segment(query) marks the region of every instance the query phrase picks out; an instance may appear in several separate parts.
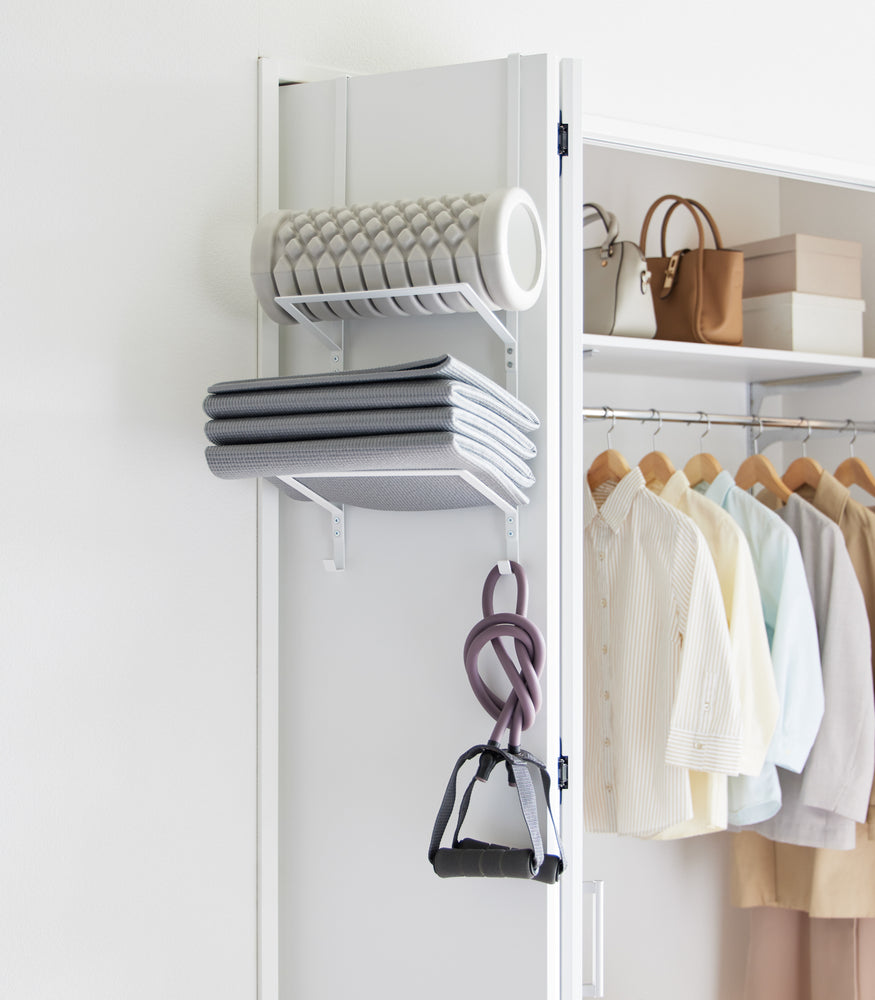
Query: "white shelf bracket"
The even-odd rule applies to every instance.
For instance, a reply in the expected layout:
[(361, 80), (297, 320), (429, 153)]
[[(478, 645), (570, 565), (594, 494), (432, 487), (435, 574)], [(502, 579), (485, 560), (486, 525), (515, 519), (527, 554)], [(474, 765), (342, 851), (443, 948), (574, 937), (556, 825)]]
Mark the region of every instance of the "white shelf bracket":
[[(299, 306), (314, 303), (349, 302), (404, 298), (424, 294), (456, 293), (462, 295), (483, 320), (505, 345), (517, 348), (517, 337), (498, 318), (472, 286), (466, 282), (440, 284), (345, 292), (337, 292), (275, 297), (277, 304), (332, 348), (342, 350), (342, 345), (322, 329), (322, 324), (313, 321), (300, 310)], [(515, 317), (515, 312), (508, 315)]]
[[(798, 391), (838, 385), (854, 380), (863, 373), (858, 369), (849, 369), (844, 371), (753, 382), (748, 384), (748, 411), (751, 416), (758, 417), (765, 399), (769, 397)], [(784, 441), (801, 440), (804, 435), (804, 430), (768, 430), (761, 433), (757, 428), (749, 427), (747, 431), (747, 454), (752, 455), (756, 447), (762, 449), (773, 443)]]
[[(514, 395), (518, 396), (518, 312), (507, 311), (504, 324), (468, 282), (460, 282), (423, 286), (287, 296), (279, 296), (275, 300), (280, 307), (327, 346), (330, 352), (332, 370), (344, 370), (344, 322), (315, 322), (299, 307), (312, 303), (350, 302), (388, 298), (393, 299), (424, 294), (456, 293), (461, 295), (502, 343), (505, 351), (504, 363), (506, 388)], [(519, 561), (519, 509), (510, 506), (466, 470), (394, 470), (390, 472), (370, 472), (369, 475), (458, 475), (495, 505), (503, 511), (507, 560)], [(343, 511), (303, 485), (298, 477), (275, 476), (330, 512), (332, 520), (332, 535), (335, 552), (333, 560), (325, 560), (326, 568), (339, 571), (345, 567), (345, 536)], [(346, 477), (357, 474), (345, 472)]]
[(345, 514), (343, 506), (335, 505), (303, 483), (300, 477), (281, 475), (277, 475), (270, 478), (278, 480), (316, 503), (329, 513), (333, 552), (332, 558), (323, 560), (323, 565), (327, 571), (343, 571), (346, 567), (346, 547)]

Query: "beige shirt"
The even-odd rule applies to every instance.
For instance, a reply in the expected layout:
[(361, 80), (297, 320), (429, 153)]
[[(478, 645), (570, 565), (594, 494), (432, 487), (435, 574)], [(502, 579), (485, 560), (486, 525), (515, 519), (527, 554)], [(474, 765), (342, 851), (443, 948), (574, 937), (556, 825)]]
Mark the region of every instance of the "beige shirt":
[[(871, 794), (868, 821), (856, 826), (856, 848), (848, 851), (776, 843), (757, 834), (746, 832), (733, 836), (733, 901), (740, 906), (775, 906), (803, 910), (815, 917), (840, 918), (875, 918), (875, 838), (875, 811)], [(875, 636), (875, 514), (853, 499), (847, 489), (825, 470), (815, 491), (806, 485), (797, 492), (839, 525), (861, 588), (869, 620), (870, 636)]]
[[(738, 683), (743, 731), (740, 773), (758, 776), (763, 766), (779, 713), (778, 697), (754, 564), (744, 534), (731, 516), (717, 504), (691, 489), (686, 475), (678, 469), (657, 494), (665, 501), (691, 518), (703, 534), (716, 570), (729, 631), (731, 667)], [(727, 776), (722, 774), (694, 771), (689, 774), (694, 814), (691, 820), (660, 833), (656, 839), (674, 839), (725, 830), (728, 823)]]

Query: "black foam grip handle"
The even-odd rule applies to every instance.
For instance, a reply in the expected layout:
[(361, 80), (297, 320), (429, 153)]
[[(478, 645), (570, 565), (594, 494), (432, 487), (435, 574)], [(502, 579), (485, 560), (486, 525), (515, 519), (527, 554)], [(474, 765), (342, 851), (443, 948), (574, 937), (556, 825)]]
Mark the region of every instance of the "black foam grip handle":
[(495, 878), (504, 877), (530, 879), (534, 877), (534, 861), (532, 849), (516, 849), (495, 845), (487, 845), (477, 841), (463, 840), (458, 848), (442, 848), (437, 851), (433, 863), (434, 870), (441, 878), (462, 877), (480, 877)]
[(548, 884), (554, 884), (558, 881), (564, 867), (562, 860), (556, 855), (547, 854), (538, 872), (534, 877), (534, 880)]

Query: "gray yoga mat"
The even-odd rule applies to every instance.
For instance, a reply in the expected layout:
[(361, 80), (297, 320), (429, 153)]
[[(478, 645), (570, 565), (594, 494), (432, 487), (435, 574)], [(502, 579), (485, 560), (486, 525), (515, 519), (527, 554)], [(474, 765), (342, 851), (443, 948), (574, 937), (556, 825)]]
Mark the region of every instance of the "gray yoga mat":
[(215, 419), (205, 425), (206, 437), (214, 444), (225, 445), (383, 434), (448, 431), (470, 436), (486, 444), (491, 443), (508, 454), (524, 459), (535, 458), (536, 446), (526, 435), (512, 424), (484, 408), (472, 404), (472, 409), (461, 409), (451, 406), (429, 407), (404, 407), (368, 410), (348, 410), (268, 416)]
[[(205, 451), (209, 468), (217, 477), (230, 479), (287, 475), (317, 474), (303, 483), (333, 503), (389, 510), (421, 510), (481, 506), (490, 502), (459, 477), (431, 477), (427, 476), (379, 477), (379, 471), (407, 470), (460, 469), (469, 471), (506, 502), (516, 507), (529, 501), (522, 489), (533, 485), (535, 477), (500, 457), (494, 447), (486, 446), (468, 437), (450, 432), (421, 433), (321, 439), (293, 442), (209, 446)], [(318, 477), (318, 472), (373, 471), (375, 476), (342, 478)]]
[[(204, 409), (210, 417), (240, 416), (294, 411), (277, 409), (276, 405), (285, 405), (280, 398), (265, 399), (273, 394), (296, 390), (330, 387), (332, 391), (320, 410), (378, 408), (401, 405), (441, 405), (438, 400), (428, 403), (418, 401), (416, 389), (411, 392), (407, 402), (398, 402), (401, 397), (387, 387), (401, 383), (412, 385), (425, 380), (448, 380), (480, 391), (474, 395), (475, 400), (506, 417), (522, 430), (534, 430), (540, 425), (537, 415), (508, 391), (474, 369), (449, 355), (435, 358), (376, 368), (302, 375), (228, 381), (210, 386)], [(356, 402), (343, 403), (342, 397), (345, 389), (367, 386), (356, 398)]]

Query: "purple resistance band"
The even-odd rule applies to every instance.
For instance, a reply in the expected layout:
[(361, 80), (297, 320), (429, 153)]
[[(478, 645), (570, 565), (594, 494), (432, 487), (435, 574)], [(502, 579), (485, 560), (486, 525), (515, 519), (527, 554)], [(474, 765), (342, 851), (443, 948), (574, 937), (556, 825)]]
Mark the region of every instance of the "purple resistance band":
[[(489, 743), (497, 746), (505, 729), (509, 729), (509, 748), (513, 753), (519, 750), (521, 733), (531, 727), (541, 704), (541, 690), (539, 680), (545, 661), (545, 645), (543, 637), (536, 625), (524, 616), (527, 608), (528, 588), (524, 570), (517, 562), (511, 562), (510, 566), (517, 585), (516, 613), (494, 613), (493, 603), (495, 587), (501, 575), (498, 565), (486, 577), (482, 597), (483, 620), (470, 631), (464, 646), (465, 667), (472, 688), (479, 702), (496, 722)], [(487, 643), (491, 645), (513, 689), (503, 701), (481, 678), (478, 668), (478, 656)], [(501, 641), (502, 637), (513, 639), (517, 663)]]

